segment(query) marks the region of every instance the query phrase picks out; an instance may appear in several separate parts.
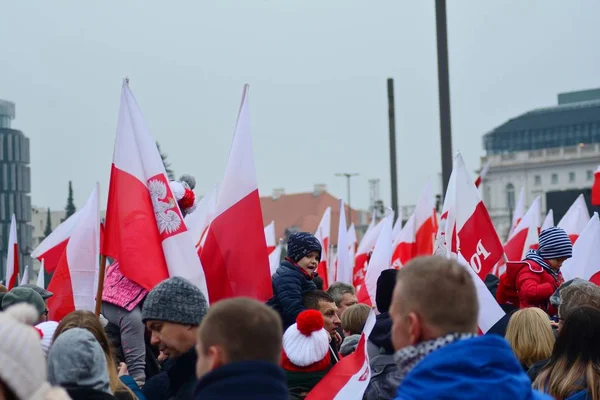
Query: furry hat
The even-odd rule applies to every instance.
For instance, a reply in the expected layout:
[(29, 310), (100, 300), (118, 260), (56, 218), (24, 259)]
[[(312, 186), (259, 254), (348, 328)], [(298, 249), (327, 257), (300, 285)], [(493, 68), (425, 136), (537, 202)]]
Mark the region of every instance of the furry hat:
[(183, 216), (184, 217), (194, 211), (196, 207), (196, 199), (193, 190), (195, 188), (196, 182), (195, 178), (190, 175), (182, 175), (179, 180), (170, 181), (170, 186), (174, 196), (177, 201)]
[(304, 372), (313, 372), (327, 370), (330, 366), (329, 344), (330, 336), (324, 328), (324, 319), (320, 312), (315, 310), (306, 310), (299, 314), (295, 324), (291, 326), (285, 331), (283, 341), (282, 368), (287, 371)]

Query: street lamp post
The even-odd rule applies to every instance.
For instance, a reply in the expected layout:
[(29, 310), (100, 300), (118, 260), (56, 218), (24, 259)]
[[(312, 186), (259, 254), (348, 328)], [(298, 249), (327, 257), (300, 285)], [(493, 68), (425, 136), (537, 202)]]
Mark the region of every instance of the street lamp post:
[(357, 173), (336, 173), (335, 176), (340, 177), (344, 177), (346, 178), (347, 186), (347, 195), (348, 215), (348, 222), (349, 226), (352, 222), (351, 205), (351, 178), (360, 175)]

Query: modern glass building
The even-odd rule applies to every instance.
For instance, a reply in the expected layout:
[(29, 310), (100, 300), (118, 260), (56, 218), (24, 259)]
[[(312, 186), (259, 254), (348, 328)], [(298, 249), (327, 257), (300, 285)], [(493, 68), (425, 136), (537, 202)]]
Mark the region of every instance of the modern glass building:
[(22, 273), (25, 265), (31, 265), (31, 260), (29, 255), (32, 250), (32, 236), (33, 228), (30, 224), (31, 220), (31, 200), (29, 195), (31, 186), (29, 162), (30, 156), (29, 139), (20, 131), (11, 128), (11, 123), (15, 116), (15, 105), (11, 102), (0, 99), (0, 268), (0, 279), (5, 280), (5, 274), (8, 238), (12, 214), (14, 213), (17, 221), (17, 233), (20, 252), (20, 272)]

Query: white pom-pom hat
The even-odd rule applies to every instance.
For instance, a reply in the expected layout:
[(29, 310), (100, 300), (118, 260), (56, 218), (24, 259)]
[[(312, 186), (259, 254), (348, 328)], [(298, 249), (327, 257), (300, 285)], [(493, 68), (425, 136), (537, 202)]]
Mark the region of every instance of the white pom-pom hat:
[(328, 333), (324, 328), (324, 322), (323, 317), (319, 311), (313, 310), (307, 310), (300, 313), (297, 318), (296, 323), (288, 328), (285, 333), (283, 339), (283, 349), (282, 366), (285, 370), (311, 372), (324, 370), (330, 367), (329, 345), (330, 337)]

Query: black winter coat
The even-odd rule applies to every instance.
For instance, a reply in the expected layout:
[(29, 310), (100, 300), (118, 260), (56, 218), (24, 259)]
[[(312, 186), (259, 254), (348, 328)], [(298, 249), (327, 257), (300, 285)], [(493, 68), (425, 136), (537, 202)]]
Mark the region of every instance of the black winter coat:
[(165, 363), (165, 370), (148, 380), (142, 389), (142, 392), (148, 400), (192, 400), (196, 381), (196, 367), (197, 355), (194, 347), (177, 358)]
[(299, 267), (286, 260), (281, 262), (280, 266), (272, 276), (273, 297), (266, 303), (279, 313), (283, 322), (284, 331), (290, 326), (294, 324), (299, 313), (305, 309), (303, 302), (303, 295), (308, 292), (316, 290), (316, 285)]

